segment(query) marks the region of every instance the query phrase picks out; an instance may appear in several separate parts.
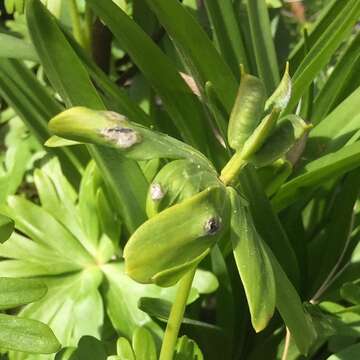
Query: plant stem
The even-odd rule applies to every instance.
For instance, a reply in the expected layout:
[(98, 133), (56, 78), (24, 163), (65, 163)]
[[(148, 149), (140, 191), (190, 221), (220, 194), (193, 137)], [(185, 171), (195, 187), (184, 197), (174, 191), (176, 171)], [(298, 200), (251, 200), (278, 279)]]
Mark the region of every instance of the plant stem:
[(288, 328), (286, 328), (286, 334), (284, 348), (281, 360), (287, 360), (289, 348), (290, 346), (291, 334)]
[(195, 273), (196, 269), (195, 267), (194, 269), (187, 273), (180, 281), (176, 296), (175, 301), (172, 307), (165, 332), (161, 349), (159, 360), (172, 360), (179, 332), (186, 306), (186, 304), (189, 294)]
[(80, 18), (79, 13), (76, 2), (76, 0), (70, 0), (69, 2), (70, 12), (73, 29), (73, 34), (75, 38), (79, 43), (83, 48), (85, 45), (85, 40), (82, 31)]
[(235, 181), (241, 170), (247, 163), (247, 161), (243, 159), (243, 158), (240, 152), (236, 152), (230, 160), (226, 165), (221, 172), (220, 179), (225, 185), (229, 185), (234, 181)]

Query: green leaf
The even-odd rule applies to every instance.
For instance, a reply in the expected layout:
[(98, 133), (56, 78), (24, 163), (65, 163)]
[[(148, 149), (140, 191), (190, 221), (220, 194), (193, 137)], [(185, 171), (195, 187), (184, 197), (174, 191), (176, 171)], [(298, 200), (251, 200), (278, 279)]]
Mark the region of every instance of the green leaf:
[[(80, 267), (92, 264), (94, 260), (90, 255), (74, 236), (53, 217), (41, 207), (34, 204), (29, 201), (17, 196), (12, 196), (8, 198), (9, 212), (14, 219), (16, 228), (26, 234), (33, 240), (44, 246), (53, 250), (64, 254), (64, 258), (73, 263), (75, 267)], [(53, 237), (55, 233), (57, 237)], [(58, 241), (60, 237), (61, 242)]]
[(297, 200), (302, 194), (305, 188), (316, 188), (322, 185), (325, 180), (332, 179), (356, 168), (360, 165), (360, 142), (353, 143), (355, 144), (345, 146), (339, 150), (324, 156), (307, 164), (296, 177), (293, 178), (282, 186), (279, 191), (272, 200), (272, 203), (277, 212), (279, 211)]
[[(18, 61), (13, 59), (0, 59), (0, 92), (2, 97), (10, 104), (39, 141), (40, 143), (44, 143), (50, 134), (47, 128), (47, 123), (49, 119), (63, 109), (56, 100), (52, 98), (49, 92), (45, 87), (41, 85), (32, 72), (24, 65)], [(88, 154), (80, 149), (74, 147), (70, 149), (54, 149), (53, 152), (59, 157), (64, 168), (75, 182), (79, 182), (79, 177), (88, 158)]]
[(305, 45), (305, 38), (302, 38), (297, 44), (293, 50), (290, 55), (291, 67), (296, 69), (299, 65), (302, 60), (305, 53), (307, 52), (305, 48), (307, 47), (310, 48), (314, 46), (314, 45), (329, 26), (334, 21), (336, 17), (341, 17), (341, 12), (344, 7), (352, 0), (344, 0), (340, 1), (336, 0), (330, 0), (321, 10), (319, 15), (316, 20), (311, 26), (309, 30), (307, 31), (309, 35), (307, 39)]
[[(172, 304), (170, 301), (155, 298), (141, 297), (138, 303), (138, 307), (143, 311), (153, 318), (156, 318), (161, 321), (167, 323), (170, 315)], [(209, 330), (217, 331), (218, 335), (221, 332), (221, 328), (211, 324), (189, 318), (185, 316), (182, 320), (182, 324), (187, 325), (198, 328), (204, 331)], [(188, 303), (194, 299), (188, 299)]]
[(4, 243), (10, 236), (13, 231), (14, 227), (14, 223), (12, 219), (11, 219), (6, 216), (0, 214), (0, 243)]
[(264, 83), (268, 96), (273, 92), (279, 82), (279, 72), (274, 43), (271, 34), (272, 35), (268, 11), (265, 0), (247, 0), (246, 3), (249, 16), (252, 42), (255, 54), (258, 73)]
[(350, 32), (360, 15), (360, 3), (356, 0), (352, 0), (343, 5), (337, 16), (321, 35), (315, 44), (310, 49), (308, 53), (298, 67), (293, 77), (293, 94), (287, 108), (287, 112), (290, 112), (296, 105), (311, 83), (320, 71), (328, 62), (338, 47)]
[[(196, 81), (198, 81), (198, 86), (203, 90), (207, 80), (211, 82), (219, 98), (229, 113), (233, 105), (238, 85), (230, 69), (218, 53), (205, 32), (200, 25), (183, 6), (177, 0), (145, 0), (149, 5), (171, 37), (191, 70)], [(189, 36), (189, 29), (191, 29), (191, 36)], [(177, 22), (172, 20), (177, 18)]]
[(0, 33), (0, 41), (1, 45), (0, 52), (0, 57), (9, 58), (25, 59), (28, 60), (37, 61), (37, 55), (32, 46), (24, 40), (14, 36), (3, 33)]
[(202, 166), (211, 170), (212, 166), (205, 156), (195, 149), (188, 145), (164, 134), (153, 131), (133, 122), (129, 121), (121, 115), (113, 112), (97, 111), (82, 107), (76, 107), (64, 111), (49, 121), (49, 129), (57, 135), (72, 140), (93, 143), (114, 148), (123, 154), (127, 158), (135, 160), (149, 160), (159, 158), (168, 158), (172, 159), (185, 158)]
[(0, 314), (0, 347), (8, 350), (23, 351), (33, 353), (48, 354), (56, 352), (60, 347), (60, 345), (50, 328), (43, 324), (37, 321), (3, 314)]
[(327, 360), (353, 360), (359, 357), (360, 353), (360, 344), (355, 344), (335, 354), (334, 354), (327, 358)]
[(77, 350), (75, 352), (75, 356), (76, 356), (78, 360), (84, 360), (88, 359), (97, 360), (106, 360), (107, 358), (106, 350), (104, 344), (100, 341), (94, 337), (90, 336), (83, 336), (80, 340), (78, 344)]
[(237, 20), (235, 9), (232, 1), (228, 0), (217, 1), (209, 0), (205, 0), (205, 5), (211, 22), (213, 26), (214, 35), (220, 51), (226, 61), (231, 68), (236, 78), (240, 78), (239, 69), (239, 64), (244, 64), (245, 70), (249, 71), (248, 61), (245, 46)]
[[(209, 250), (224, 233), (227, 229), (228, 205), (225, 189), (221, 187), (211, 187), (192, 197), (161, 212), (147, 221), (134, 233), (125, 246), (124, 253), (127, 274), (140, 283), (156, 283), (162, 286), (169, 286), (175, 284), (189, 268), (193, 267), (207, 254)], [(190, 211), (193, 216), (188, 216)], [(156, 247), (152, 246), (156, 242)]]
[(342, 90), (349, 82), (353, 82), (352, 71), (360, 62), (360, 54), (358, 50), (360, 46), (360, 33), (358, 33), (340, 59), (324, 85), (321, 89), (315, 100), (314, 109), (312, 116), (312, 123), (316, 124), (322, 121), (325, 116), (333, 109), (338, 96), (340, 95)]
[(127, 339), (122, 337), (117, 340), (117, 353), (119, 356), (121, 360), (135, 360), (135, 356), (132, 349), (131, 345)]
[(254, 169), (251, 165), (244, 168), (239, 177), (241, 193), (249, 202), (255, 226), (261, 237), (271, 248), (287, 275), (294, 284), (298, 284), (299, 278), (299, 271), (295, 253), (286, 234), (265, 193)]
[(349, 244), (349, 238), (353, 228), (353, 217), (354, 207), (359, 195), (360, 189), (359, 183), (360, 181), (360, 170), (355, 170), (347, 175), (343, 182), (337, 190), (335, 195), (332, 200), (332, 207), (327, 217), (327, 225), (323, 226), (322, 230), (325, 241), (322, 243), (321, 252), (317, 257), (313, 259), (314, 267), (316, 270), (316, 275), (314, 274), (311, 281), (313, 285), (311, 290), (315, 291), (320, 288), (339, 267), (339, 263), (344, 255), (344, 252), (347, 248)]
[(317, 335), (312, 323), (310, 315), (306, 313), (301, 303), (301, 301), (295, 289), (282, 269), (280, 265), (267, 244), (265, 244), (265, 248), (271, 261), (272, 267), (274, 271), (274, 275), (276, 286), (276, 307), (290, 332), (300, 352), (304, 355), (308, 354), (309, 351), (315, 340)]
[(306, 159), (314, 159), (338, 150), (343, 146), (349, 143), (360, 127), (360, 116), (358, 106), (360, 99), (360, 88), (358, 88), (317, 125), (312, 130), (309, 135), (304, 155)]
[(161, 298), (169, 301), (173, 301), (176, 293), (176, 287), (163, 289), (154, 285), (146, 285), (140, 284), (132, 280), (124, 272), (124, 263), (105, 264), (102, 269), (106, 277), (106, 282), (104, 285), (104, 296), (106, 303), (106, 309), (112, 323), (117, 332), (122, 334), (128, 338), (131, 338), (133, 333), (138, 326), (146, 326), (152, 333), (162, 337), (162, 331), (158, 325), (153, 322), (149, 316), (138, 308), (138, 302), (141, 297)]
[(207, 146), (204, 140), (204, 132), (206, 133), (206, 128), (203, 110), (200, 103), (197, 98), (181, 77), (177, 70), (171, 62), (151, 40), (145, 32), (110, 0), (105, 0), (100, 2), (95, 0), (87, 0), (95, 12), (107, 24), (115, 36), (119, 41), (122, 47), (131, 57), (134, 62), (140, 69), (151, 85), (160, 96), (167, 111), (186, 142), (195, 147), (205, 152), (207, 151)]
[(265, 328), (272, 317), (275, 310), (276, 292), (274, 275), (270, 260), (264, 248), (263, 241), (256, 230), (251, 217), (251, 214), (247, 206), (234, 189), (228, 187), (228, 193), (230, 197), (232, 207), (231, 224), (231, 239), (233, 251), (237, 266), (245, 291), (250, 311), (252, 324), (257, 333)]
[(47, 290), (46, 285), (42, 282), (38, 280), (30, 279), (18, 279), (0, 277), (0, 310), (10, 309), (18, 306), (27, 304), (40, 299), (46, 294)]
[(154, 340), (150, 332), (144, 327), (138, 327), (133, 334), (132, 343), (135, 355), (137, 360), (157, 360), (156, 348)]
[[(55, 88), (60, 94), (68, 106), (75, 105), (87, 106), (98, 109), (104, 110), (104, 105), (90, 80), (89, 75), (54, 20), (44, 7), (39, 0), (30, 0), (27, 4), (27, 18), (32, 39), (46, 73)], [(134, 231), (145, 219), (145, 211), (143, 207), (147, 185), (146, 180), (137, 164), (123, 158), (113, 150), (93, 147), (89, 147), (91, 154), (97, 163), (109, 187), (113, 193), (121, 214), (130, 233)], [(63, 61), (56, 61), (59, 57)]]
[(343, 299), (344, 299), (355, 305), (356, 305), (360, 304), (360, 287), (358, 284), (349, 282), (343, 285), (340, 290), (340, 293)]
[(175, 350), (174, 356), (174, 360), (204, 360), (203, 354), (198, 346), (194, 341), (190, 339), (185, 335), (178, 339), (178, 341)]

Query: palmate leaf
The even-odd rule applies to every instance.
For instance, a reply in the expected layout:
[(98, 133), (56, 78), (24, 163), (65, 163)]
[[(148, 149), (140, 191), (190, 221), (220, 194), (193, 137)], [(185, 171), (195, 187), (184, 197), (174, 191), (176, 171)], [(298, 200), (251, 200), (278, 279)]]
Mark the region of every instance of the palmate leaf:
[[(105, 198), (107, 193), (102, 191), (103, 183), (92, 161), (86, 170), (80, 188), (80, 192), (76, 193), (64, 176), (57, 160), (53, 160), (35, 172), (35, 182), (39, 189), (41, 206), (19, 198), (10, 199), (15, 207), (6, 209), (10, 213), (16, 213), (16, 224), (23, 234), (13, 233), (10, 239), (0, 246), (0, 255), (3, 259), (0, 263), (0, 273), (13, 278), (25, 278), (41, 277), (48, 288), (47, 295), (36, 302), (25, 306), (21, 311), (21, 316), (38, 320), (48, 324), (64, 346), (75, 346), (81, 337), (86, 334), (99, 337), (104, 320), (105, 308), (116, 330), (128, 337), (132, 336), (133, 332), (138, 326), (146, 324), (157, 336), (162, 337), (162, 329), (153, 322), (147, 314), (138, 309), (138, 302), (141, 297), (162, 298), (172, 302), (176, 293), (176, 288), (163, 289), (153, 285), (145, 285), (137, 284), (124, 274), (124, 264), (116, 258), (121, 254), (118, 245), (120, 230), (115, 230), (120, 226), (109, 201)], [(190, 301), (195, 301), (201, 293), (214, 292), (214, 277), (205, 272), (199, 272), (191, 292)], [(38, 360), (36, 356), (13, 352), (10, 357), (11, 360)], [(29, 291), (22, 298), (35, 297), (36, 284), (28, 283), (29, 288), (34, 287), (34, 295)], [(99, 214), (106, 210), (105, 223)], [(103, 210), (105, 201), (107, 209)]]
[[(27, 319), (22, 317), (0, 314), (0, 322), (1, 326), (0, 333), (0, 345), (2, 349), (35, 353), (46, 354), (54, 353), (59, 349), (60, 345), (50, 328), (41, 322)], [(47, 288), (44, 283), (38, 280), (4, 278), (0, 278), (0, 308), (4, 310), (26, 304), (40, 299), (47, 293)]]
[[(14, 59), (0, 59), (0, 94), (11, 106), (41, 144), (50, 136), (47, 127), (47, 121), (53, 116), (62, 110), (62, 106), (51, 96), (50, 91), (40, 84), (33, 73), (22, 63)], [(63, 149), (54, 149), (54, 153), (59, 157), (65, 170), (75, 183), (79, 182), (80, 174), (88, 158), (88, 154), (78, 148), (65, 148)]]

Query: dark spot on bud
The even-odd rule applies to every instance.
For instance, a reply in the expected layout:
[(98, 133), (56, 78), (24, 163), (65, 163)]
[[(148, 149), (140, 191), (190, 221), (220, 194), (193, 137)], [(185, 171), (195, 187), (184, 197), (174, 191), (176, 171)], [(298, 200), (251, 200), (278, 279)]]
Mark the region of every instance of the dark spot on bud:
[(219, 218), (215, 217), (213, 217), (209, 219), (205, 222), (204, 229), (206, 233), (206, 235), (214, 235), (219, 231), (221, 226), (221, 222)]

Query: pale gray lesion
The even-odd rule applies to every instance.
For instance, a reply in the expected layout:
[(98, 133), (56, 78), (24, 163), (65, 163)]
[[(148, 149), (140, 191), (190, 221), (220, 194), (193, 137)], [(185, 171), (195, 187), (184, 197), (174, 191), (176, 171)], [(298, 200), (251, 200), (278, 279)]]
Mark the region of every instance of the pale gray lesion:
[(118, 127), (106, 128), (101, 130), (101, 135), (105, 137), (108, 140), (114, 143), (120, 147), (120, 148), (125, 149), (129, 148), (136, 144), (141, 142), (141, 135), (133, 129), (117, 126)]
[(221, 219), (218, 217), (211, 217), (205, 222), (204, 227), (205, 235), (215, 235), (220, 230), (221, 226)]
[(165, 191), (164, 190), (159, 183), (152, 183), (150, 187), (150, 191), (151, 199), (155, 201), (161, 200), (165, 195)]

